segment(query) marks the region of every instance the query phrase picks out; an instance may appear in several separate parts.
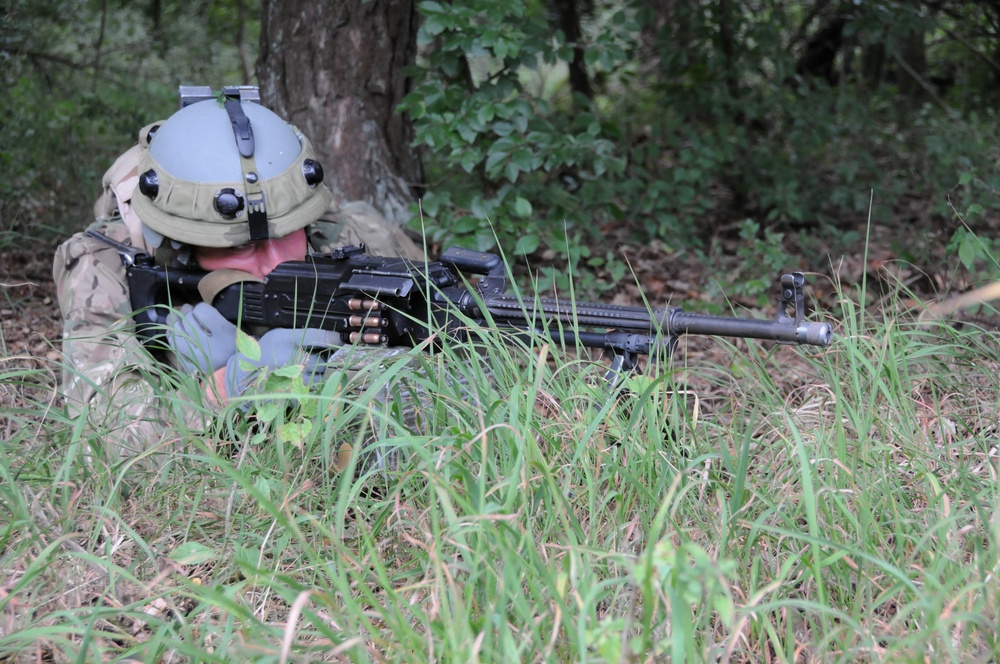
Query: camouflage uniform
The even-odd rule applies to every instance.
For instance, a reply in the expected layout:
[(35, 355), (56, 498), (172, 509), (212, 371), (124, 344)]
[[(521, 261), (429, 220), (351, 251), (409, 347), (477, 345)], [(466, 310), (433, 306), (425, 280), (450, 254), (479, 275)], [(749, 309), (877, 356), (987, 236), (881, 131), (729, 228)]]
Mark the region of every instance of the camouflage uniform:
[[(212, 414), (194, 384), (187, 395), (181, 383), (161, 385), (158, 363), (135, 335), (125, 270), (115, 248), (78, 232), (58, 248), (54, 261), (54, 279), (64, 323), (63, 344), (64, 361), (61, 388), (71, 418), (87, 417), (86, 427), (102, 441), (109, 462), (131, 459), (147, 469), (162, 465), (152, 458), (178, 450), (187, 436), (203, 432)], [(353, 203), (331, 207), (327, 214), (306, 228), (312, 250), (321, 253), (340, 246), (365, 243), (371, 255), (397, 255), (423, 261), (423, 252), (399, 228), (387, 222), (373, 207), (364, 203)], [(98, 220), (90, 227), (121, 243), (131, 244), (132, 234), (119, 215)], [(173, 357), (164, 360), (174, 365)]]
[[(397, 227), (391, 225), (369, 205), (360, 202), (338, 206), (323, 181), (322, 169), (307, 138), (271, 111), (255, 103), (240, 99), (207, 100), (185, 106), (167, 119), (140, 129), (138, 143), (120, 156), (103, 177), (104, 192), (96, 202), (93, 229), (117, 241), (153, 254), (164, 266), (189, 257), (188, 247), (237, 247), (254, 240), (283, 237), (304, 227), (312, 250), (322, 252), (349, 244), (365, 244), (372, 255), (402, 256), (420, 261), (424, 253)], [(88, 428), (87, 440), (102, 442), (107, 460), (135, 459), (146, 468), (160, 466), (153, 457), (163, 457), (206, 429), (214, 414), (203, 392), (206, 381), (162, 370), (162, 362), (177, 367), (176, 359), (164, 350), (155, 359), (135, 334), (125, 269), (114, 247), (79, 232), (58, 248), (54, 261), (54, 278), (64, 322), (63, 350), (66, 358), (61, 387), (69, 414)]]

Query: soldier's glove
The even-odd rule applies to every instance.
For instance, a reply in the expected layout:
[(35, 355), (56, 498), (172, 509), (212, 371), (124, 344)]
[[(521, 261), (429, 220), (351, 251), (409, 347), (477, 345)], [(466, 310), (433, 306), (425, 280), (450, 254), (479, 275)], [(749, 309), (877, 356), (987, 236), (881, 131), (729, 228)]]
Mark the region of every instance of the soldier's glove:
[(224, 318), (220, 312), (209, 304), (203, 302), (193, 306), (185, 304), (179, 312), (173, 312), (168, 315), (166, 334), (167, 341), (177, 358), (181, 369), (189, 375), (199, 372), (209, 374), (223, 367), (237, 351), (237, 333), (236, 326)]
[(226, 364), (225, 381), (228, 397), (243, 395), (255, 382), (257, 376), (281, 367), (298, 364), (303, 366), (302, 376), (305, 384), (310, 385), (320, 380), (325, 370), (323, 359), (324, 352), (342, 345), (340, 333), (314, 328), (305, 329), (272, 329), (259, 338), (260, 359), (256, 361), (241, 353), (234, 354)]

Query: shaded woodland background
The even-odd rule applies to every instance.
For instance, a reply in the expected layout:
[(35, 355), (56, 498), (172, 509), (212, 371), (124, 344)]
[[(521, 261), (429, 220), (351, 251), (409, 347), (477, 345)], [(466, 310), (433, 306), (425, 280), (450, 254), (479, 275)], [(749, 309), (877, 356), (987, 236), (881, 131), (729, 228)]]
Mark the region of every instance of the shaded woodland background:
[[(956, 267), (973, 283), (994, 278), (992, 231), (1000, 208), (996, 108), (1000, 93), (1000, 5), (986, 1), (812, 1), (546, 0), (539, 2), (360, 0), (329, 2), (229, 0), (128, 2), (58, 0), (50, 3), (6, 2), (0, 26), (0, 213), (3, 245), (22, 248), (24, 238), (50, 245), (88, 223), (102, 172), (133, 140), (138, 128), (175, 110), (177, 85), (259, 83), (266, 103), (308, 133), (317, 145), (338, 198), (372, 201), (383, 213), (426, 237), (433, 249), (447, 242), (503, 250), (533, 267), (540, 286), (568, 286), (557, 266), (572, 262), (578, 290), (597, 296), (616, 289), (631, 267), (664, 284), (674, 264), (686, 270), (733, 261), (725, 273), (691, 279), (693, 292), (720, 281), (728, 294), (752, 302), (768, 299), (775, 274), (793, 268), (830, 273), (871, 235), (885, 244), (867, 246), (880, 262), (899, 260), (924, 272)], [(632, 266), (621, 259), (620, 246), (637, 248)], [(954, 289), (954, 276), (930, 286)]]

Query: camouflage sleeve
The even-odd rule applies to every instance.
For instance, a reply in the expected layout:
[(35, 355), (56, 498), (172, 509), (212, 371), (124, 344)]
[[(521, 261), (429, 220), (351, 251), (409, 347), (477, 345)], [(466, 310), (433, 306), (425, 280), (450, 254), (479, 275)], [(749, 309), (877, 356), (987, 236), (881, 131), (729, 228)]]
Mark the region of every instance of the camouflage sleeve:
[[(55, 255), (53, 271), (59, 305), (64, 321), (61, 391), (69, 415), (75, 419), (85, 415), (93, 439), (102, 439), (109, 462), (132, 459), (141, 467), (150, 469), (161, 466), (166, 454), (175, 451), (185, 432), (201, 432), (204, 428), (207, 411), (198, 398), (161, 385), (163, 364), (152, 357), (134, 334), (125, 270), (117, 253), (112, 247), (79, 233), (61, 245)], [(120, 221), (97, 222), (93, 227), (114, 239), (127, 242), (128, 231)]]
[(310, 243), (314, 250), (324, 253), (339, 247), (365, 244), (369, 256), (397, 256), (416, 261), (426, 260), (424, 251), (398, 226), (389, 222), (371, 205), (363, 202), (354, 202), (339, 204), (335, 202), (320, 219), (308, 228)]

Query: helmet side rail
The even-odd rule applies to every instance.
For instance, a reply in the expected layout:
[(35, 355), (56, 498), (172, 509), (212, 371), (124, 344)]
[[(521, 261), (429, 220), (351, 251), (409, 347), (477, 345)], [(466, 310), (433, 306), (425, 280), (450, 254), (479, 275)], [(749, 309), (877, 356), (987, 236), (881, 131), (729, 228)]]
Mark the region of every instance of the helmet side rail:
[[(506, 294), (506, 267), (496, 254), (451, 247), (434, 262), (418, 262), (397, 258), (366, 255), (362, 245), (280, 264), (261, 282), (241, 282), (226, 287), (210, 302), (230, 321), (249, 328), (319, 328), (340, 332), (345, 343), (416, 347), (442, 330), (456, 337), (467, 337), (476, 326), (504, 329), (517, 333), (538, 333), (565, 344), (607, 350), (619, 357), (623, 368), (634, 368), (638, 356), (669, 357), (680, 335), (688, 334), (771, 340), (782, 343), (826, 347), (832, 343), (831, 325), (804, 320), (804, 277), (799, 273), (782, 276), (776, 316), (773, 321), (686, 313), (680, 307), (647, 308), (529, 296), (524, 298)], [(132, 306), (139, 333), (149, 340), (158, 338), (170, 309), (202, 301), (199, 288), (206, 271), (157, 266), (151, 256), (92, 231), (87, 233), (117, 248), (126, 268)]]

